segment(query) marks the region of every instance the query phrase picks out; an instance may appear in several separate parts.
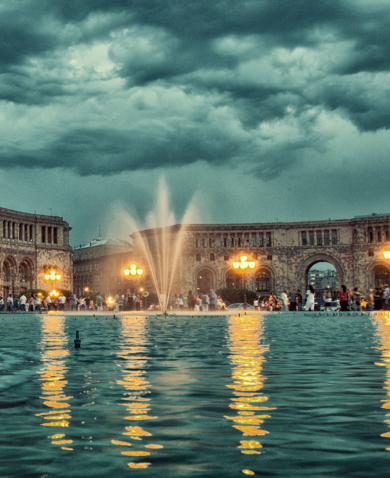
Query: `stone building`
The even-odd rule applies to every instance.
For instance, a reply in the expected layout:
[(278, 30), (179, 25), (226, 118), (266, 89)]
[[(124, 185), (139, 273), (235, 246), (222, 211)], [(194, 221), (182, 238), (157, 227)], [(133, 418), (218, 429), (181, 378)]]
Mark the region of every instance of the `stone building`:
[(75, 247), (73, 252), (74, 292), (78, 297), (86, 295), (86, 288), (93, 293), (99, 292), (105, 296), (125, 293), (131, 286), (128, 279), (123, 275), (123, 270), (129, 266), (133, 258), (132, 250), (132, 246), (128, 241), (113, 239), (103, 240), (99, 238), (86, 244)]
[(72, 266), (72, 249), (69, 245), (69, 232), (72, 228), (61, 217), (32, 214), (0, 208), (0, 261), (1, 265), (0, 276), (0, 286), (3, 297), (10, 294), (16, 295), (26, 290), (40, 288), (49, 290), (52, 286), (44, 281), (44, 273), (51, 269), (58, 271), (62, 277), (57, 286), (63, 289), (71, 290), (73, 281)]
[[(373, 215), (351, 219), (284, 223), (230, 224), (189, 225), (184, 230), (183, 245), (173, 280), (172, 293), (186, 293), (190, 289), (200, 292), (227, 287), (242, 288), (242, 277), (236, 274), (232, 267), (233, 260), (239, 255), (243, 253), (256, 260), (256, 268), (247, 278), (247, 288), (257, 291), (263, 295), (270, 293), (280, 294), (284, 288), (306, 290), (310, 268), (318, 262), (328, 262), (335, 267), (339, 285), (344, 284), (348, 287), (358, 286), (363, 290), (375, 285), (389, 282), (389, 264), (383, 257), (383, 250), (390, 245), (390, 215)], [(140, 236), (151, 243), (150, 247), (152, 255), (157, 230), (145, 230), (132, 235), (135, 257), (143, 257)], [(174, 236), (180, 232), (180, 226), (171, 226), (168, 233)]]

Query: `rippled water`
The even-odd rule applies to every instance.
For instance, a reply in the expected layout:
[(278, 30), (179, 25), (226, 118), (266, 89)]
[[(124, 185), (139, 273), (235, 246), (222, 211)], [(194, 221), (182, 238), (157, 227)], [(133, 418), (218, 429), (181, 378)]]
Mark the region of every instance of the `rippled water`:
[[(0, 477), (116, 477), (129, 476), (162, 477), (234, 477), (243, 475), (280, 476), (385, 477), (390, 472), (390, 314), (382, 314), (344, 317), (308, 316), (301, 314), (260, 314), (255, 316), (146, 318), (142, 317), (97, 318), (50, 316), (0, 316)], [(74, 349), (75, 330), (80, 330), (81, 349)]]

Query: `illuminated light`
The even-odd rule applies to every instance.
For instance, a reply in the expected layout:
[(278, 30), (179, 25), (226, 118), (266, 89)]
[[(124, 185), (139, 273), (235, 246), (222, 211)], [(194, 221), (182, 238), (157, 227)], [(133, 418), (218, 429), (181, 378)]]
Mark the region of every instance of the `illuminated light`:
[(246, 262), (247, 260), (247, 256), (241, 256), (240, 258), (241, 262)]
[(50, 436), (47, 438), (55, 439), (59, 439), (64, 437), (66, 435), (64, 434), (55, 434), (57, 435)]
[(256, 264), (254, 261), (250, 261), (252, 262), (249, 262), (249, 268), (254, 269)]
[(390, 437), (390, 432), (386, 432), (388, 433), (381, 434), (382, 437)]
[(130, 273), (130, 270), (129, 269), (125, 269), (124, 272), (124, 273), (127, 277)]
[[(67, 396), (69, 397), (63, 396), (51, 396), (49, 397), (39, 397), (40, 399), (47, 400), (53, 400), (57, 401), (58, 400), (68, 400), (74, 398), (71, 396)], [(70, 405), (63, 404), (64, 407)], [(54, 412), (55, 414), (56, 413), (58, 412)], [(53, 412), (49, 412), (52, 413), (53, 413)]]
[(50, 426), (63, 427), (67, 427), (69, 426), (69, 422), (65, 421), (61, 421), (63, 422), (58, 422), (42, 423), (41, 426)]
[(122, 455), (131, 456), (149, 456), (150, 454), (149, 452), (139, 451), (136, 451), (132, 452), (121, 452)]
[(44, 278), (45, 276), (45, 280), (47, 280), (47, 282), (50, 278), (50, 275), (49, 274), (45, 274)]
[(73, 418), (70, 415), (66, 414), (62, 414), (60, 415), (55, 415), (57, 416), (51, 415), (43, 418), (48, 419), (52, 420), (53, 419), (60, 420)]
[(55, 275), (56, 271), (55, 270), (51, 270), (50, 273), (51, 275)]
[(161, 445), (149, 444), (151, 445), (147, 445), (144, 447), (151, 449), (161, 449), (164, 447)]
[(233, 427), (243, 432), (244, 436), (262, 436), (267, 434), (270, 432), (263, 430), (259, 429), (259, 427), (251, 426), (235, 426)]
[(143, 269), (137, 269), (137, 273), (138, 275), (142, 275), (143, 271)]
[(150, 465), (152, 464), (150, 463), (128, 463), (128, 466), (132, 468), (146, 468)]
[(390, 250), (385, 250), (384, 252), (383, 250), (383, 255), (385, 259), (390, 259)]
[(241, 448), (262, 448), (262, 445), (257, 441), (242, 441), (240, 442), (242, 446), (238, 447)]
[(246, 397), (234, 398), (233, 397), (232, 401), (247, 402), (261, 402), (269, 400), (267, 399), (269, 398), (264, 396), (260, 397), (250, 397), (244, 396)]
[(43, 403), (45, 405), (52, 408), (61, 408), (70, 407), (70, 405), (66, 403), (58, 403), (54, 401), (47, 401)]
[(73, 448), (63, 447), (61, 447), (62, 450), (71, 451), (73, 451)]
[(126, 427), (126, 431), (127, 429), (129, 433), (128, 433), (129, 435), (140, 436), (152, 436), (152, 434), (146, 431), (145, 431), (140, 427)]
[(254, 450), (241, 450), (241, 453), (246, 454), (260, 454), (262, 453)]
[(56, 411), (46, 412), (37, 414), (34, 416), (40, 416), (51, 415), (61, 413), (70, 413), (70, 410), (60, 410), (62, 411), (57, 410)]
[(233, 267), (234, 269), (238, 269), (240, 267), (240, 263), (238, 262), (233, 262)]
[(127, 442), (124, 442), (116, 440), (111, 440), (112, 444), (116, 445), (127, 446), (131, 446), (131, 444)]
[(131, 264), (130, 267), (130, 269), (137, 269), (137, 265), (135, 264)]
[(73, 440), (60, 440), (58, 441), (52, 441), (52, 444), (61, 445), (69, 444), (73, 443)]
[(126, 420), (143, 420), (156, 419), (159, 417), (155, 416), (151, 417), (153, 416), (141, 415), (136, 415), (129, 417), (125, 417)]
[(255, 473), (253, 471), (249, 470), (243, 470), (241, 471), (245, 474), (251, 475), (255, 475)]

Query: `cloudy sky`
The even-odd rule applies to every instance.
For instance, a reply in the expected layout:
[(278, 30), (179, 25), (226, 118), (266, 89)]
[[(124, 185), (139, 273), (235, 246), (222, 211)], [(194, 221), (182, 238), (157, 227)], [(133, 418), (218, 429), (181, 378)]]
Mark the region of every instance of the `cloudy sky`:
[(364, 214), (390, 212), (388, 202), (390, 182), (390, 35), (390, 2), (386, 0), (211, 0), (0, 0), (0, 190), (2, 207), (46, 214), (61, 215), (73, 226), (72, 243), (77, 244), (97, 236), (99, 224), (104, 235), (125, 236), (127, 222), (123, 211), (132, 211), (142, 218), (153, 206), (160, 177), (164, 176), (169, 188), (173, 210), (179, 218), (191, 200), (197, 205), (197, 222), (251, 222), (346, 218)]

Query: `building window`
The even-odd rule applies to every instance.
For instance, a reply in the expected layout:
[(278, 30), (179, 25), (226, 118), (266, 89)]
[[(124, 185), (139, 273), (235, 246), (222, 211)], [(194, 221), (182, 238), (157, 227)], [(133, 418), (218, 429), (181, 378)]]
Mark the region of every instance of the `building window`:
[(374, 255), (374, 251), (368, 251), (368, 256), (373, 257)]
[(41, 241), (42, 243), (46, 243), (46, 227), (42, 226), (42, 236)]
[(378, 242), (382, 242), (382, 233), (383, 232), (379, 231), (377, 233)]
[(303, 231), (301, 234), (301, 238), (302, 246), (308, 245), (307, 244), (307, 238), (306, 231)]
[(322, 245), (322, 236), (321, 232), (317, 232), (317, 245), (320, 246)]
[(259, 292), (270, 292), (270, 276), (268, 272), (269, 271), (260, 271), (256, 278), (256, 290)]
[(215, 246), (215, 242), (214, 238), (209, 238), (209, 248), (214, 248)]
[(377, 266), (374, 272), (375, 278), (375, 287), (379, 286), (379, 287), (389, 283), (389, 273), (387, 268), (383, 266)]
[(272, 255), (267, 255), (267, 260), (270, 261), (272, 260)]
[(223, 246), (224, 248), (228, 247), (228, 240), (227, 238), (223, 238)]
[(229, 255), (225, 255), (224, 257), (224, 261), (229, 261)]
[(332, 230), (332, 243), (333, 245), (337, 245), (337, 232), (336, 230)]
[(389, 230), (386, 230), (385, 233), (385, 240), (388, 241), (390, 240), (390, 237)]
[(57, 227), (53, 229), (53, 240), (54, 244), (58, 244), (58, 229)]
[(210, 256), (210, 261), (215, 261), (215, 257), (214, 253), (211, 253)]
[(368, 238), (370, 243), (373, 243), (374, 241), (374, 236), (373, 232), (371, 228), (369, 228), (368, 233)]
[(326, 230), (324, 232), (324, 245), (330, 245), (330, 237), (329, 232), (330, 231)]
[(19, 241), (23, 241), (23, 224), (19, 224)]
[(33, 227), (31, 224), (29, 227), (30, 231), (29, 235), (30, 239), (29, 239), (31, 243), (33, 240)]
[(203, 242), (202, 240), (203, 244), (203, 248), (207, 248), (207, 238), (203, 238)]
[(256, 247), (256, 237), (252, 237), (251, 240), (251, 245), (252, 247)]
[(263, 234), (262, 232), (259, 236), (258, 241), (258, 245), (259, 247), (263, 247), (264, 245)]
[(312, 231), (310, 231), (309, 236), (310, 245), (314, 245), (315, 243), (315, 239), (314, 232)]
[(238, 247), (241, 247), (242, 245), (242, 238), (240, 237), (238, 237)]
[(201, 260), (201, 255), (202, 254), (198, 253), (196, 255), (196, 261), (200, 262)]

